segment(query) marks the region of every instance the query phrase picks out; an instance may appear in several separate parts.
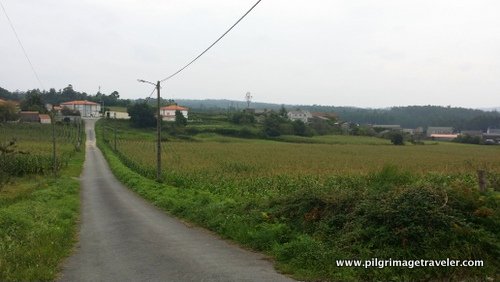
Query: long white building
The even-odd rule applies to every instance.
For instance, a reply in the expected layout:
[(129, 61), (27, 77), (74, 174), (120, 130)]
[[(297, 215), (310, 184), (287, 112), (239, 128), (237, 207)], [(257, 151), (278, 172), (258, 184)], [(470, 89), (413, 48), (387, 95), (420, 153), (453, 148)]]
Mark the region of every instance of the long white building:
[(71, 101), (63, 103), (61, 103), (60, 107), (66, 107), (73, 110), (77, 110), (81, 113), (81, 117), (98, 117), (100, 113), (101, 109), (101, 105), (100, 104), (85, 100), (78, 100), (76, 101)]

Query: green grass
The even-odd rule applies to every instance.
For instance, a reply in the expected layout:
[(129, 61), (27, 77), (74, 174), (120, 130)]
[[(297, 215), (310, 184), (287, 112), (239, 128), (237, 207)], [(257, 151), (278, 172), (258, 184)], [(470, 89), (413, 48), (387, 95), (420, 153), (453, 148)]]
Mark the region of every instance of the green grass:
[(125, 113), (127, 112), (127, 108), (125, 107), (115, 106), (111, 106), (107, 108), (111, 109), (109, 110), (112, 111), (121, 112), (125, 112)]
[[(164, 184), (153, 182), (155, 175), (153, 142), (127, 138), (133, 134), (127, 133), (118, 143), (118, 151), (114, 152), (102, 140), (102, 136), (98, 135), (98, 144), (103, 151), (117, 177), (132, 189), (156, 205), (174, 214), (203, 226), (253, 249), (266, 252), (275, 258), (279, 269), (303, 280), (369, 281), (449, 279), (460, 280), (489, 279), (498, 277), (500, 246), (498, 237), (500, 222), (500, 197), (493, 190), (483, 194), (478, 192), (475, 173), (476, 168), (487, 168), (491, 187), (499, 189), (499, 147), (478, 146), (446, 143), (418, 146), (396, 146), (374, 143), (371, 139), (352, 137), (324, 137), (329, 144), (306, 144), (232, 138), (203, 133), (194, 138), (199, 142), (164, 142)], [(404, 269), (398, 268), (370, 269), (338, 268), (333, 264), (336, 259), (368, 258), (399, 259), (483, 259), (487, 265), (482, 268), (432, 268)]]
[(80, 174), (84, 158), (84, 152), (78, 152), (69, 161), (66, 167), (60, 172), (60, 176), (55, 179), (49, 176), (32, 175), (14, 179), (0, 191), (0, 281), (29, 281), (52, 280), (56, 278), (60, 262), (69, 255), (75, 242), (76, 226), (79, 213), (79, 182), (77, 178)]

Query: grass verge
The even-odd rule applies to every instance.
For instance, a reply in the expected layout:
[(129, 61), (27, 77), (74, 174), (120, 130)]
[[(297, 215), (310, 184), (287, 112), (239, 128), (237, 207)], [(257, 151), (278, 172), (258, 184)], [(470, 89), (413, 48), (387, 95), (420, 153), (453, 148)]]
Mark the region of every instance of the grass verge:
[(85, 154), (81, 151), (76, 153), (68, 162), (67, 166), (61, 170), (58, 177), (34, 175), (15, 179), (0, 191), (0, 281), (39, 281), (54, 280), (58, 272), (58, 268), (61, 261), (70, 254), (75, 241), (76, 227), (79, 215), (79, 182), (77, 178), (81, 172)]

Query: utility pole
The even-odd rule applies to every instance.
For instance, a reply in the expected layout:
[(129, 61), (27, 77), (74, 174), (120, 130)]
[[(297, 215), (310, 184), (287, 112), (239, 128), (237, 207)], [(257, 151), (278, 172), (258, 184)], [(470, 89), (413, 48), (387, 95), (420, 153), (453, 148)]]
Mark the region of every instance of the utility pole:
[(161, 90), (161, 81), (157, 81), (157, 83), (155, 83), (148, 81), (140, 79), (138, 79), (138, 82), (145, 83), (147, 83), (155, 86), (157, 93), (157, 147), (157, 182), (161, 182), (162, 177), (161, 166), (161, 129), (162, 119), (160, 111), (161, 103), (160, 88)]
[(162, 118), (160, 112), (161, 99), (160, 94), (160, 81), (157, 81), (156, 87), (157, 89), (157, 181), (161, 181), (161, 128)]
[(102, 117), (105, 118), (104, 103), (103, 94), (101, 94), (100, 89), (101, 91), (101, 86), (99, 86), (98, 89), (98, 94), (100, 95), (101, 101), (101, 105)]

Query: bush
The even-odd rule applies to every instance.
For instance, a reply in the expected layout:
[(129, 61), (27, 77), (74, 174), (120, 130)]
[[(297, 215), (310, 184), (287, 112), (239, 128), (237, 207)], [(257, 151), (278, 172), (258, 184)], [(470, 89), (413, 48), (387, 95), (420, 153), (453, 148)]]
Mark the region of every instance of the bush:
[(472, 136), (468, 134), (464, 134), (466, 135), (460, 135), (456, 138), (453, 141), (453, 142), (469, 144), (484, 144), (484, 143), (483, 139), (479, 136)]
[(404, 145), (404, 138), (402, 133), (400, 132), (393, 132), (390, 137), (391, 143), (394, 145)]
[(232, 123), (239, 124), (251, 124), (255, 123), (255, 118), (252, 114), (244, 112), (236, 112), (238, 113), (234, 113), (230, 116), (230, 120)]

